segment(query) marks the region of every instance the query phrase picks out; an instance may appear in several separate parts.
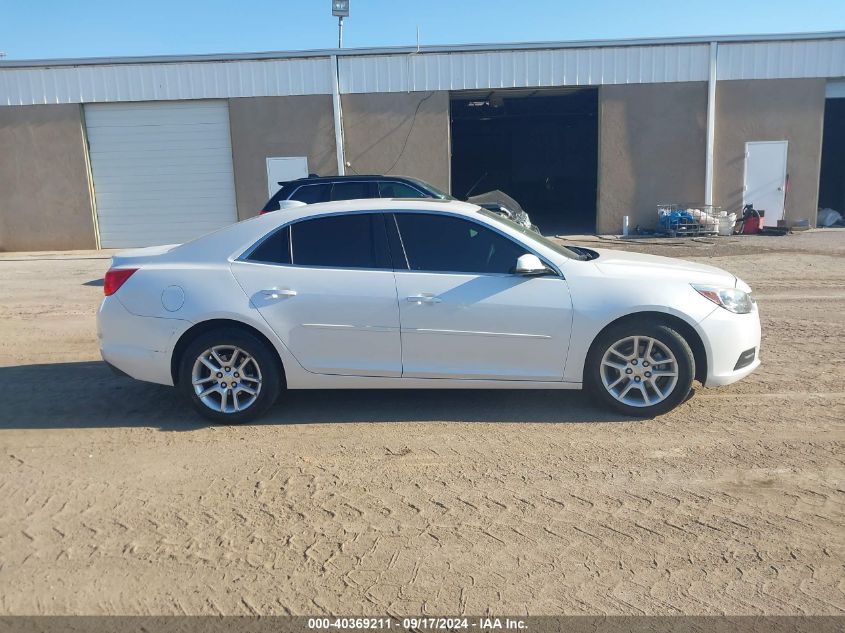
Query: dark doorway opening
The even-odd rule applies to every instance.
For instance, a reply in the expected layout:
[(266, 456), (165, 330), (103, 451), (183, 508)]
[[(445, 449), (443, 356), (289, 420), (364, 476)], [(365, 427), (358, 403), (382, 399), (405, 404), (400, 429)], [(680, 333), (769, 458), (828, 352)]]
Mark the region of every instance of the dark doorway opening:
[(504, 90), (454, 94), (451, 101), (452, 175), (452, 195), (461, 199), (488, 191), (498, 189), (512, 197), (521, 205), (544, 234), (575, 233), (594, 233), (596, 228), (598, 136), (598, 90), (589, 89), (529, 90)]
[(819, 189), (819, 208), (833, 208), (845, 217), (845, 98), (831, 98), (826, 100), (825, 107)]

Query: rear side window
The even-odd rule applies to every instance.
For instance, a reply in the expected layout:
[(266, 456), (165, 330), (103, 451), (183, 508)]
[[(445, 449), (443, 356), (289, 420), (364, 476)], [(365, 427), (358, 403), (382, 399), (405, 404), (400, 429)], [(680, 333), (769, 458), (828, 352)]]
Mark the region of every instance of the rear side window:
[(513, 271), (517, 259), (527, 251), (515, 242), (480, 224), (459, 218), (448, 216), (408, 213), (397, 213), (395, 217), (410, 270), (442, 272), (507, 274)]
[(380, 198), (425, 198), (429, 197), (418, 190), (404, 183), (392, 181), (378, 181)]
[(265, 212), (278, 211), (280, 208), (280, 202), (284, 197), (284, 187), (274, 194), (263, 208), (262, 211)]
[(290, 240), (289, 242), (290, 230), (288, 226), (271, 234), (258, 244), (248, 257), (248, 261), (276, 264), (290, 264)]
[(331, 200), (336, 201), (358, 199), (365, 199), (374, 197), (371, 193), (371, 182), (366, 182), (353, 181), (351, 182), (337, 182), (332, 185)]
[(331, 183), (325, 183), (321, 184), (305, 185), (300, 187), (293, 193), (289, 199), (299, 201), (308, 204), (312, 204), (329, 201), (329, 195), (331, 187)]
[(356, 214), (324, 217), (301, 221), (291, 225), (291, 239), (292, 261), (294, 265), (345, 268), (391, 268), (387, 248), (387, 241), (383, 216), (379, 214)]

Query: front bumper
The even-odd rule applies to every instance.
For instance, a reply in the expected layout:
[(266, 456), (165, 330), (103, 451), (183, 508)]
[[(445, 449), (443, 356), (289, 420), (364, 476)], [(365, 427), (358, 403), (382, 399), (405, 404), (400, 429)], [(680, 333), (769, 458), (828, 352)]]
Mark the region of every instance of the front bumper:
[(185, 320), (138, 316), (129, 312), (114, 295), (104, 298), (97, 315), (97, 328), (101, 354), (105, 362), (117, 370), (135, 379), (166, 385), (173, 385), (170, 360), (173, 348), (177, 339), (191, 324)]
[[(753, 372), (760, 364), (760, 352), (761, 330), (758, 310), (756, 304), (750, 314), (736, 314), (719, 307), (698, 324), (704, 335), (703, 340), (707, 354), (708, 362), (707, 377), (704, 383), (706, 387), (727, 385), (736, 382)], [(743, 354), (755, 349), (753, 361)]]

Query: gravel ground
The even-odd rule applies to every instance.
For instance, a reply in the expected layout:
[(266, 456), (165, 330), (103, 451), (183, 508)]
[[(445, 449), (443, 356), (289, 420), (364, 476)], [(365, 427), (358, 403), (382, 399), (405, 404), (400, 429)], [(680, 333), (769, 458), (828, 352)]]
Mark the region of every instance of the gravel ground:
[(741, 275), (756, 290), (764, 326), (763, 365), (753, 376), (727, 388), (702, 390), (671, 414), (644, 422), (607, 413), (578, 392), (295, 392), (259, 423), (240, 427), (208, 427), (169, 389), (113, 376), (98, 359), (94, 317), (108, 260), (104, 253), (0, 254), (0, 381), (7, 389), (0, 411), (0, 614), (482, 614), (842, 614), (845, 610), (845, 385), (845, 232), (832, 230), (790, 236), (624, 242), (584, 237), (580, 242), (706, 261)]

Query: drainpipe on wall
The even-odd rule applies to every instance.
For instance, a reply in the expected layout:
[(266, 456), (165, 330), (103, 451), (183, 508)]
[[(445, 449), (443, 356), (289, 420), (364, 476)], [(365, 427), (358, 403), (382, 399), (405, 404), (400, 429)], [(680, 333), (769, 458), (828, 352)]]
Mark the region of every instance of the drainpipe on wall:
[(339, 64), (337, 55), (331, 55), (332, 73), (332, 88), (333, 110), (338, 175), (345, 176), (345, 158), (343, 132), (342, 108), (339, 87)]
[(713, 205), (714, 150), (715, 130), (715, 112), (716, 106), (715, 102), (717, 74), (717, 64), (718, 46), (717, 42), (710, 42), (710, 49), (708, 87), (707, 112), (706, 135), (706, 162), (705, 185), (705, 205)]

